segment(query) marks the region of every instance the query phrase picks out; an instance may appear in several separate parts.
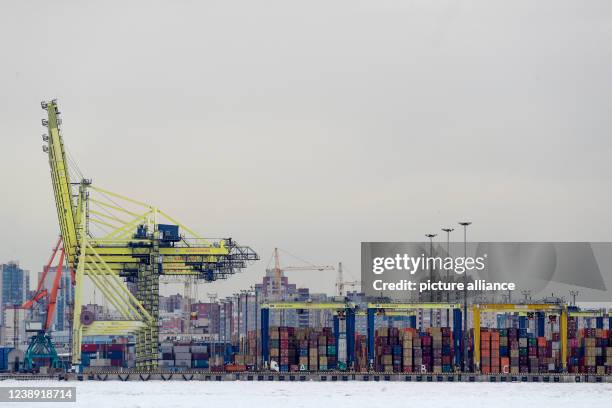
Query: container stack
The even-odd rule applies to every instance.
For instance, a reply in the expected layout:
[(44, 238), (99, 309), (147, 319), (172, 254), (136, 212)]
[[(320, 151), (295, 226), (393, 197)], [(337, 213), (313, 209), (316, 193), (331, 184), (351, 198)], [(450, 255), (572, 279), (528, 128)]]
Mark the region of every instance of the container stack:
[(191, 367), (195, 369), (205, 369), (209, 368), (209, 359), (210, 357), (208, 347), (207, 345), (192, 345), (190, 349), (191, 353), (192, 364)]
[(173, 344), (171, 343), (164, 342), (160, 344), (160, 357), (159, 364), (160, 368), (164, 368), (173, 367), (174, 363)]
[(319, 369), (320, 371), (324, 371), (328, 370), (327, 349), (327, 340), (325, 336), (324, 335), (320, 335), (319, 337), (318, 335), (318, 345), (319, 365)]
[[(269, 343), (270, 359), (277, 362), (281, 372), (292, 371), (322, 371), (333, 370), (337, 368), (337, 358), (336, 339), (332, 332), (331, 328), (323, 328), (319, 330), (307, 328), (279, 327), (271, 327), (269, 332), (270, 336)], [(251, 357), (246, 356), (247, 359)]]
[(289, 363), (294, 361), (294, 352), (290, 361), (290, 351), (295, 351), (290, 346), (290, 337), (293, 337), (294, 333), (294, 327), (279, 327), (279, 339), (280, 337), (279, 346), (279, 357), (280, 355), (279, 361), (280, 371), (285, 372), (289, 371)]
[(452, 348), (452, 332), (450, 328), (446, 327), (432, 327), (427, 330), (431, 337), (432, 341), (432, 373), (449, 373), (453, 371), (452, 366), (453, 351)]
[(127, 367), (127, 355), (128, 357), (127, 345), (123, 343), (111, 344), (103, 344), (87, 343), (81, 345), (81, 358), (83, 366), (87, 367), (108, 368), (110, 367), (117, 368)]
[(508, 373), (512, 374), (529, 373), (545, 373), (558, 371), (561, 364), (561, 354), (559, 333), (552, 333), (552, 341), (544, 337), (536, 337), (528, 334), (526, 329), (491, 329), (481, 328), (481, 373)]
[(355, 366), (354, 368), (356, 372), (367, 372), (369, 364), (368, 362), (367, 343), (367, 336), (359, 334), (356, 334), (355, 339)]
[(298, 371), (307, 371), (309, 367), (309, 343), (308, 332), (304, 330), (299, 330), (297, 336), (297, 341)]
[[(506, 330), (507, 335), (507, 339), (509, 359), (509, 364), (503, 364), (508, 362), (504, 360), (501, 365), (503, 372), (508, 371), (503, 369), (509, 365), (509, 372), (512, 374), (520, 374), (520, 359), (519, 334), (519, 330), (515, 328), (511, 328)], [(501, 344), (501, 337), (500, 342)]]
[(480, 352), (481, 350), (480, 368), (482, 373), (487, 374), (491, 373), (491, 332), (487, 330), (481, 330), (480, 337)]
[(269, 327), (269, 347), (270, 359), (274, 361), (280, 362), (280, 338), (279, 327)]
[(416, 333), (413, 342), (413, 365), (414, 369), (413, 372), (422, 372), (427, 370), (426, 365), (423, 365), (422, 339), (418, 333)]
[(248, 332), (247, 337), (247, 343), (244, 349), (246, 350), (245, 365), (250, 367), (255, 366), (256, 362), (256, 358), (260, 355), (258, 348), (258, 335), (257, 331), (253, 330)]
[(393, 360), (392, 351), (393, 336), (389, 336), (391, 329), (384, 327), (376, 330), (375, 345), (375, 353), (376, 357), (375, 362), (375, 367), (376, 371), (385, 372), (392, 372), (393, 368), (392, 364)]
[(232, 357), (232, 366), (230, 367), (230, 371), (244, 371), (255, 366), (255, 361), (258, 355), (256, 331), (248, 331), (246, 337), (242, 337), (240, 340), (240, 344), (237, 350), (237, 353), (231, 353)]
[(433, 327), (422, 333), (413, 328), (398, 329), (394, 328), (381, 328), (376, 331), (376, 356), (375, 367), (377, 371), (415, 373), (427, 372), (432, 373), (445, 373), (453, 371), (452, 331), (446, 327)]
[(499, 366), (500, 370), (499, 373), (510, 373), (511, 366), (510, 347), (510, 334), (508, 329), (499, 329), (499, 358), (500, 362)]
[(332, 333), (331, 328), (323, 328), (318, 334), (318, 344), (319, 366), (319, 371), (333, 370), (337, 368), (337, 354), (335, 338)]
[(605, 348), (605, 358), (604, 362), (607, 376), (608, 375), (612, 375), (612, 330), (608, 330), (607, 345)]
[(569, 353), (568, 370), (573, 373), (596, 374), (601, 375), (608, 374), (612, 374), (612, 336), (611, 331), (602, 329), (585, 328), (576, 331), (576, 338), (569, 339)]
[[(184, 343), (162, 342), (160, 345), (160, 355), (159, 366), (163, 369), (177, 369), (181, 370), (190, 369), (207, 369), (211, 367), (212, 363), (210, 353), (211, 349), (208, 345), (195, 343)], [(224, 363), (221, 361), (221, 365)]]
[(491, 344), (490, 348), (491, 354), (491, 364), (490, 368), (491, 372), (496, 373), (501, 373), (500, 366), (501, 362), (500, 359), (500, 331), (493, 331), (490, 336)]
[(421, 344), (422, 358), (421, 371), (432, 372), (433, 370), (433, 358), (432, 337), (428, 334), (421, 334)]
[(319, 364), (317, 334), (313, 332), (314, 333), (310, 333), (308, 339), (309, 347), (308, 360), (309, 358), (308, 369), (310, 371), (317, 371), (319, 368)]
[(173, 347), (174, 359), (174, 367), (187, 368), (191, 368), (192, 362), (192, 355), (190, 349), (190, 344), (180, 344)]
[(224, 367), (225, 361), (224, 355), (220, 354), (210, 356), (209, 361), (209, 370), (213, 372), (218, 372), (223, 371)]
[(414, 368), (413, 351), (414, 341), (417, 336), (416, 329), (408, 328), (404, 329), (400, 332), (400, 336), (402, 345), (402, 371), (406, 373), (412, 373)]

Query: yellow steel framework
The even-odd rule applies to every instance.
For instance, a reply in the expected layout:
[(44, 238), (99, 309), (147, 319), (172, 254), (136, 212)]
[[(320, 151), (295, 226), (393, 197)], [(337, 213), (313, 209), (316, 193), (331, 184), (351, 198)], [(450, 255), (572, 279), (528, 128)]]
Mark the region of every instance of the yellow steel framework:
[(349, 308), (354, 308), (354, 305), (350, 303), (332, 302), (287, 302), (269, 302), (261, 305), (261, 308), (273, 310), (292, 310), (299, 309), (322, 310), (337, 310)]
[(562, 365), (564, 372), (567, 368), (568, 346), (568, 310), (566, 305), (550, 304), (476, 304), (472, 306), (474, 333), (474, 348), (473, 359), (476, 369), (479, 370), (480, 366), (480, 335), (481, 329), (480, 324), (481, 312), (514, 312), (518, 313), (543, 312), (555, 313), (560, 315), (560, 325), (561, 355)]
[[(48, 134), (43, 135), (43, 149), (48, 155), (57, 214), (68, 266), (75, 272), (75, 293), (72, 334), (72, 364), (80, 364), (82, 335), (136, 334), (136, 367), (148, 371), (157, 367), (158, 345), (158, 295), (160, 275), (191, 276), (209, 281), (223, 279), (245, 267), (248, 262), (259, 259), (256, 253), (248, 247), (239, 246), (231, 239), (205, 239), (160, 209), (153, 206), (93, 185), (90, 180), (82, 177), (78, 183), (71, 183), (69, 162), (60, 129), (59, 111), (56, 100), (40, 103), (48, 115), (42, 122), (48, 129)], [(85, 276), (89, 279), (121, 316), (121, 320), (95, 321), (81, 316)], [(172, 235), (169, 240), (163, 227), (175, 228), (189, 235)]]
[(461, 308), (461, 304), (447, 303), (369, 303), (367, 308), (376, 309), (405, 310), (424, 309), (456, 309)]

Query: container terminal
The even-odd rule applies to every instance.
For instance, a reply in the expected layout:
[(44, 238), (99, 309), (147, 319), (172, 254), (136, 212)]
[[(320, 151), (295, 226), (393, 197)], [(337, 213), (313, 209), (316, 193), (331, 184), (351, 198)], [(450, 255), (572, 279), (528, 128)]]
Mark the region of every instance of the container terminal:
[[(261, 257), (252, 249), (231, 238), (214, 239), (203, 237), (160, 208), (97, 186), (82, 175), (66, 152), (57, 100), (40, 103), (47, 115), (41, 122), (48, 132), (43, 135), (43, 150), (48, 157), (60, 233), (32, 298), (14, 308), (16, 332), (18, 315), (38, 310), (41, 322), (27, 326), (29, 338), (25, 352), (16, 347), (0, 347), (0, 378), (37, 378), (139, 381), (155, 380), (340, 381), (385, 381), (590, 382), (612, 382), (612, 313), (606, 309), (582, 309), (558, 297), (536, 301), (493, 303), (478, 300), (467, 306), (460, 302), (399, 303), (380, 298), (368, 299), (353, 289), (361, 282), (344, 280), (341, 263), (337, 267), (336, 297), (325, 299), (287, 297), (285, 270), (336, 270), (332, 265), (281, 266), (278, 248), (273, 253), (274, 265), (264, 279), (265, 291), (242, 290), (236, 299), (218, 300), (216, 294), (209, 294), (209, 308), (215, 305), (217, 325), (224, 326), (224, 337), (198, 330), (199, 312), (187, 300), (199, 283), (227, 279)], [(185, 292), (183, 333), (175, 336), (160, 332), (160, 283), (182, 282)], [(58, 309), (58, 296), (69, 285), (73, 291), (69, 314), (69, 337), (65, 350), (58, 350), (52, 324)], [(91, 285), (116, 312), (112, 317), (92, 310), (86, 302), (86, 286)], [(61, 278), (65, 268), (69, 279)]]

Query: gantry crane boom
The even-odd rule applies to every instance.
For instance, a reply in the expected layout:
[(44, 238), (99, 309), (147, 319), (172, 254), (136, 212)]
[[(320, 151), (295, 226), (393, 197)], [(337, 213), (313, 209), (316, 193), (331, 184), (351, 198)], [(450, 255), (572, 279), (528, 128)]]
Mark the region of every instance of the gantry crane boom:
[(77, 241), (76, 221), (77, 217), (66, 156), (59, 128), (61, 121), (58, 116), (59, 112), (56, 101), (54, 100), (50, 102), (41, 102), (41, 107), (47, 111), (47, 119), (42, 119), (42, 124), (48, 128), (48, 135), (43, 135), (43, 140), (48, 142), (48, 146), (43, 146), (43, 150), (47, 151), (50, 165), (52, 183), (55, 199), (57, 213), (64, 249), (67, 253), (67, 258), (70, 268), (74, 267)]
[[(69, 167), (60, 126), (61, 122), (56, 100), (40, 103), (48, 117), (41, 123), (48, 128), (48, 135), (43, 135), (43, 150), (48, 153), (54, 195), (61, 235), (68, 265), (74, 273), (75, 291), (72, 334), (73, 364), (80, 364), (81, 339), (83, 335), (136, 333), (137, 368), (148, 370), (156, 368), (158, 352), (159, 275), (190, 276), (208, 281), (224, 278), (246, 267), (247, 263), (260, 259), (251, 248), (238, 245), (230, 238), (210, 240), (203, 238), (159, 208), (93, 185), (90, 179), (83, 178), (77, 183), (71, 182)], [(121, 321), (103, 322), (81, 321), (83, 281), (87, 276), (122, 317)], [(135, 283), (134, 293), (128, 289), (126, 282)], [(180, 231), (190, 235), (185, 237)]]

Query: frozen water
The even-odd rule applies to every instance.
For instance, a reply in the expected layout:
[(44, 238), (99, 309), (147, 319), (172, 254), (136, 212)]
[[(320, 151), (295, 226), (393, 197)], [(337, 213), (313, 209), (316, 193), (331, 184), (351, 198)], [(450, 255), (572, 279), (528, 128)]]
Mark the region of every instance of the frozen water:
[[(177, 408), (206, 406), (236, 408), (248, 407), (283, 408), (306, 407), (327, 408), (360, 407), (377, 408), (404, 407), (412, 405), (427, 407), (511, 408), (535, 407), (542, 408), (587, 407), (591, 408), (609, 406), (612, 399), (612, 384), (552, 384), (514, 383), (510, 384), (474, 383), (418, 383), (382, 382), (306, 382), (300, 383), (278, 382), (182, 382), (178, 381), (158, 382), (101, 382), (97, 381), (69, 382), (33, 381), (22, 382), (9, 380), (0, 382), (0, 386), (77, 386), (77, 403), (62, 405), (90, 408), (143, 407)], [(48, 405), (59, 406), (51, 403), (31, 403), (35, 408)], [(28, 403), (12, 403), (2, 405), (24, 407)]]

